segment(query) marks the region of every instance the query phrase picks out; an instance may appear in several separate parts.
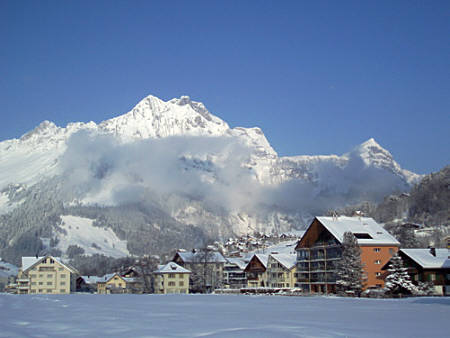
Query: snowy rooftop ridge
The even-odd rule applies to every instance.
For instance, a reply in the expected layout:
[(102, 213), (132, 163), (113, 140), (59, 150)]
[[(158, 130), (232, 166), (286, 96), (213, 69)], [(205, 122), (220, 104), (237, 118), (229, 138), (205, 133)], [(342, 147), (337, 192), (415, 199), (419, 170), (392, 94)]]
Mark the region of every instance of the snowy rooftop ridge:
[[(204, 253), (199, 251), (194, 253), (192, 252), (182, 252), (178, 251), (177, 254), (182, 260), (186, 263), (200, 262), (205, 259)], [(208, 264), (209, 262), (220, 263), (225, 263), (226, 259), (218, 252), (208, 252), (206, 255), (207, 260)]]
[[(381, 226), (371, 218), (367, 217), (350, 217), (346, 216), (332, 217), (321, 216), (316, 218), (338, 241), (342, 243), (344, 234), (346, 232), (352, 232), (357, 239), (359, 245), (387, 245), (400, 246), (400, 243)], [(360, 238), (357, 238), (359, 234)]]
[(427, 269), (431, 269), (442, 268), (444, 267), (448, 259), (449, 251), (448, 249), (435, 249), (436, 256), (432, 255), (429, 249), (400, 249), (403, 253), (413, 260), (423, 268)]
[(174, 262), (173, 262), (166, 263), (168, 264), (158, 266), (158, 269), (153, 272), (157, 274), (170, 273), (191, 273), (191, 271), (182, 267), (176, 263)]
[(276, 260), (286, 268), (290, 270), (291, 269), (296, 265), (297, 255), (295, 254), (285, 254), (277, 253), (273, 253), (269, 255)]
[(60, 257), (55, 257), (48, 255), (44, 256), (36, 257), (22, 257), (22, 271), (26, 271), (27, 270), (36, 264), (40, 262), (45, 258), (49, 257), (53, 259), (60, 264), (72, 272), (76, 272), (76, 270), (68, 264), (63, 261)]

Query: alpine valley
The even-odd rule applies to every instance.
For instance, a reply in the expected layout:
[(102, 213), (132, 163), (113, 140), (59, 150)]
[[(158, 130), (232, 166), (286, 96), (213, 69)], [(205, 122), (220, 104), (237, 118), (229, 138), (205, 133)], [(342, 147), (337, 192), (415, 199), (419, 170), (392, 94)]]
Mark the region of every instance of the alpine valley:
[(0, 256), (11, 261), (22, 255), (33, 255), (40, 250), (55, 250), (64, 255), (73, 244), (81, 247), (86, 254), (100, 253), (114, 257), (159, 253), (175, 248), (193, 248), (209, 240), (252, 232), (277, 233), (303, 229), (314, 215), (325, 213), (329, 210), (368, 201), (379, 201), (388, 194), (408, 191), (422, 177), (400, 167), (388, 152), (372, 138), (343, 155), (279, 157), (259, 128), (230, 128), (227, 123), (210, 113), (202, 103), (192, 101), (186, 96), (166, 102), (149, 95), (126, 114), (98, 123), (70, 123), (64, 129), (47, 120), (20, 138), (0, 142)]

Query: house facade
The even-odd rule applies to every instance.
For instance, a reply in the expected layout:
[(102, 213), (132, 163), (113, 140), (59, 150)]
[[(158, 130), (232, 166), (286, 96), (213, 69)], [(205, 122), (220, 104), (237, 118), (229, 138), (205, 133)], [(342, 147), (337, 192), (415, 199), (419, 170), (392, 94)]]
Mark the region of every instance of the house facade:
[(78, 273), (75, 269), (62, 261), (61, 258), (48, 255), (43, 257), (22, 257), (22, 266), (18, 273), (17, 284), (17, 294), (69, 294), (76, 291), (76, 281)]
[(246, 275), (245, 270), (247, 264), (244, 258), (238, 257), (226, 257), (226, 262), (224, 265), (223, 284), (225, 288), (238, 289), (243, 288), (247, 286), (247, 279)]
[[(440, 249), (431, 248), (427, 249), (400, 249), (398, 253), (401, 258), (402, 258), (404, 266), (407, 270), (413, 283), (417, 285), (420, 282), (431, 282), (434, 286), (434, 293), (437, 295), (450, 295), (450, 266), (447, 265), (448, 257), (448, 249)], [(389, 262), (384, 265), (383, 270), (387, 270), (389, 267)]]
[(160, 265), (156, 271), (154, 271), (154, 292), (157, 294), (189, 294), (189, 277), (192, 272), (184, 268), (174, 262), (170, 262), (165, 265)]
[(193, 252), (181, 251), (177, 252), (172, 260), (174, 262), (188, 270), (191, 271), (189, 283), (190, 285), (189, 289), (194, 292), (211, 292), (218, 288), (223, 288), (223, 281), (224, 267), (226, 260), (220, 252), (207, 250), (207, 251), (200, 250)]
[(285, 254), (273, 253), (268, 256), (267, 271), (267, 286), (273, 288), (291, 288), (295, 287), (296, 259), (296, 254)]
[(249, 262), (244, 270), (247, 276), (247, 286), (253, 288), (267, 287), (268, 280), (267, 275), (267, 268), (269, 255), (265, 254), (254, 254), (251, 258)]
[(310, 225), (296, 247), (297, 255), (297, 277), (296, 286), (306, 292), (317, 293), (336, 293), (337, 263), (342, 255), (342, 245), (344, 232), (351, 232), (356, 237), (358, 245), (361, 251), (361, 260), (366, 277), (365, 288), (380, 288), (384, 287), (382, 268), (399, 249), (400, 243), (381, 226), (371, 218), (363, 217), (351, 217), (342, 216), (338, 217), (316, 217)]
[(124, 277), (117, 273), (112, 273), (104, 276), (97, 280), (97, 294), (113, 294), (136, 293), (143, 293), (143, 286), (141, 282), (138, 278), (130, 277)]

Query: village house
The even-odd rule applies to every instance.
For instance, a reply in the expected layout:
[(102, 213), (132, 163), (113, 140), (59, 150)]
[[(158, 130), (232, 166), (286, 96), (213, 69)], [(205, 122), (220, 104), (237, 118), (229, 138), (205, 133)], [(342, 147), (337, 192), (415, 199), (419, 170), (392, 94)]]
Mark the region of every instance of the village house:
[(223, 286), (223, 273), (226, 260), (219, 251), (207, 250), (199, 250), (190, 252), (184, 251), (178, 251), (172, 260), (174, 262), (186, 269), (191, 271), (190, 280), (190, 290), (196, 292), (211, 292), (214, 290)]
[(223, 283), (225, 288), (238, 289), (243, 288), (247, 286), (247, 279), (245, 271), (244, 271), (247, 265), (247, 263), (244, 258), (240, 257), (225, 257), (226, 261), (224, 265), (224, 272)]
[(274, 288), (291, 288), (295, 287), (296, 258), (296, 254), (291, 254), (271, 253), (268, 258), (267, 269), (267, 286)]
[(104, 276), (97, 280), (97, 294), (106, 294), (139, 293), (143, 293), (143, 288), (142, 283), (139, 278), (133, 277), (124, 277), (117, 273), (112, 273)]
[(310, 225), (296, 247), (297, 255), (297, 281), (296, 286), (306, 292), (319, 293), (336, 293), (336, 273), (337, 263), (341, 257), (343, 236), (345, 232), (353, 233), (361, 250), (361, 259), (366, 277), (365, 288), (384, 288), (384, 281), (382, 275), (382, 268), (399, 249), (400, 243), (381, 226), (371, 218), (363, 217), (351, 217), (342, 216), (338, 217), (316, 217)]
[(267, 287), (267, 267), (269, 255), (265, 254), (254, 254), (249, 261), (249, 262), (244, 270), (247, 276), (247, 286), (253, 288), (263, 287)]
[(19, 271), (17, 281), (17, 293), (22, 294), (68, 294), (76, 291), (76, 279), (79, 274), (76, 269), (65, 263), (58, 257), (48, 255), (43, 257), (22, 257), (22, 266)]
[(156, 271), (154, 271), (154, 293), (159, 294), (189, 294), (189, 277), (192, 272), (184, 268), (174, 262), (170, 262), (165, 265), (160, 265)]
[[(407, 270), (413, 283), (417, 285), (420, 282), (432, 282), (434, 286), (434, 293), (437, 295), (450, 295), (450, 266), (447, 266), (448, 256), (449, 254), (448, 249), (440, 249), (431, 248), (427, 249), (400, 249), (398, 253), (403, 260), (404, 266)], [(383, 270), (388, 270), (390, 261), (383, 266)]]
[(79, 292), (86, 292), (93, 293), (97, 292), (97, 282), (102, 281), (104, 277), (92, 276), (79, 276), (76, 281), (76, 291)]

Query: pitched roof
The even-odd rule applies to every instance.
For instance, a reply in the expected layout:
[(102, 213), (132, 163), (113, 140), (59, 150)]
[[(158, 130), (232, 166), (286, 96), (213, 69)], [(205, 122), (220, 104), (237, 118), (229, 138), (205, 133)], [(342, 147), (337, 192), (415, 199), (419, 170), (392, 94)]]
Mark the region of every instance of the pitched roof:
[(344, 233), (349, 231), (355, 234), (359, 234), (363, 237), (369, 237), (367, 238), (357, 238), (358, 245), (391, 245), (398, 246), (401, 244), (380, 225), (371, 218), (367, 217), (349, 217), (345, 216), (333, 217), (327, 217), (321, 216), (315, 218), (342, 244)]
[(153, 272), (157, 274), (168, 273), (191, 273), (191, 271), (182, 267), (174, 262), (170, 262), (165, 265), (159, 265), (157, 270), (156, 270)]
[(86, 284), (95, 284), (100, 281), (103, 281), (103, 277), (93, 276), (83, 276), (79, 277), (82, 278)]
[(48, 257), (51, 258), (73, 273), (78, 273), (76, 269), (68, 264), (62, 261), (63, 260), (59, 257), (55, 257), (48, 255), (35, 258), (37, 257), (22, 257), (22, 271), (26, 271), (27, 270), (33, 266), (41, 262), (43, 259)]
[(228, 263), (233, 264), (239, 267), (239, 269), (244, 270), (247, 265), (247, 263), (243, 258), (231, 257), (225, 257)]
[(430, 249), (401, 249), (400, 251), (413, 260), (423, 268), (427, 269), (444, 268), (445, 264), (448, 259), (448, 249), (435, 249), (436, 253), (436, 257), (430, 253)]
[(270, 254), (271, 257), (276, 260), (286, 268), (290, 270), (291, 269), (296, 265), (297, 255), (295, 254)]
[(269, 255), (267, 254), (261, 254), (257, 253), (259, 254), (254, 254), (254, 257), (257, 257), (260, 262), (262, 263), (265, 268), (267, 268)]
[[(199, 251), (194, 253), (190, 252), (177, 252), (177, 255), (186, 263), (192, 263), (201, 262), (204, 256), (202, 256), (203, 252)], [(224, 257), (218, 252), (208, 252), (207, 258), (207, 262), (210, 263), (225, 263), (226, 261)]]

